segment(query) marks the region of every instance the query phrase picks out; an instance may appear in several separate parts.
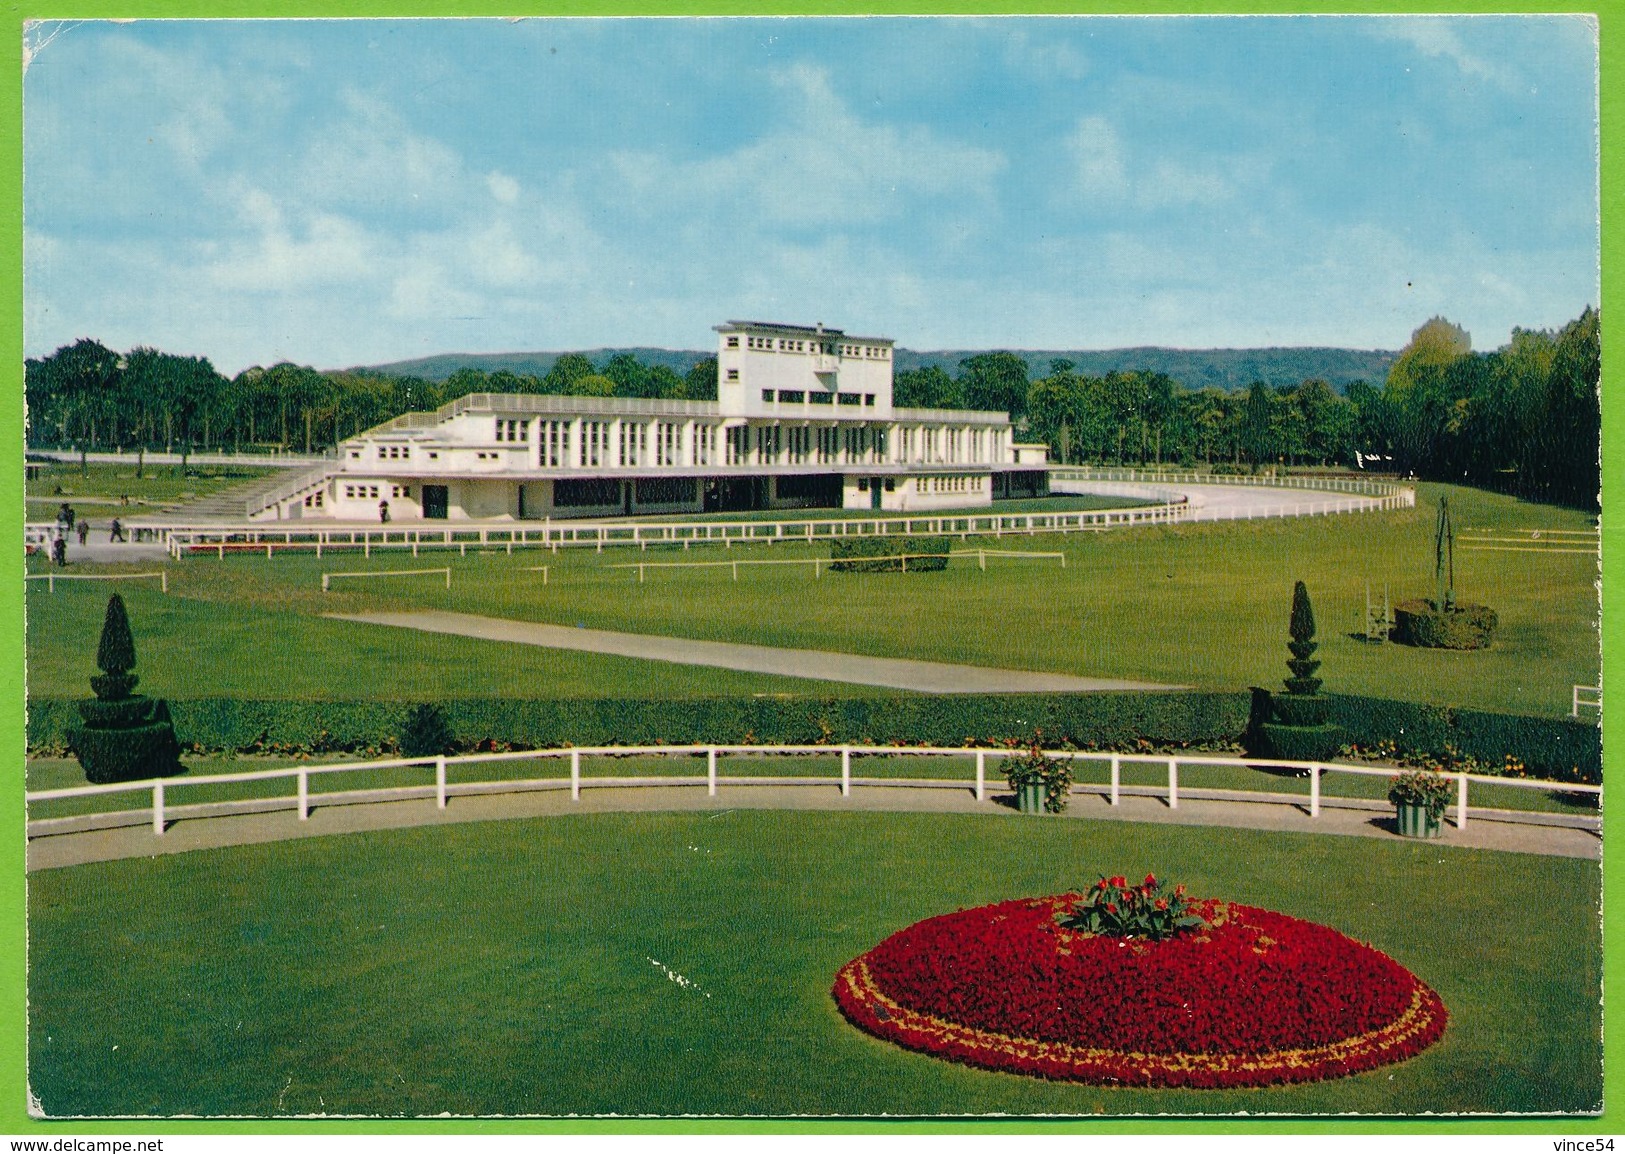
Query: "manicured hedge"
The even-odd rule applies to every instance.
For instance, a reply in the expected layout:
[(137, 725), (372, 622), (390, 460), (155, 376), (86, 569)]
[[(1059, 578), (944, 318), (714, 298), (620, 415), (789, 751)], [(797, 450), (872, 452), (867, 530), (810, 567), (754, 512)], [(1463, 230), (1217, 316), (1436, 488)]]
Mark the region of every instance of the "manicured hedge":
[[(946, 568), (953, 542), (948, 537), (838, 537), (831, 540), (832, 571), (875, 572), (907, 570), (912, 572), (937, 571)], [(901, 555), (908, 555), (906, 566)]]
[(1346, 730), (1350, 740), (1367, 747), (1386, 741), (1403, 750), (1443, 757), (1453, 751), (1486, 762), (1486, 772), (1497, 772), (1510, 756), (1525, 767), (1526, 776), (1588, 784), (1602, 783), (1601, 730), (1595, 723), (1564, 718), (1543, 718), (1460, 709), (1357, 696), (1327, 695), (1332, 703), (1328, 720)]
[[(437, 702), (460, 745), (492, 740), (517, 746), (638, 744), (867, 742), (952, 745), (1003, 739), (1029, 740), (1040, 730), (1045, 745), (1132, 749), (1138, 743), (1209, 746), (1238, 742), (1249, 732), (1253, 703), (1248, 693), (1167, 693), (928, 695), (859, 699), (825, 699), (809, 697), (672, 700), (570, 699), (559, 700), (469, 699)], [(1385, 741), (1402, 750), (1435, 756), (1457, 753), (1480, 759), (1491, 770), (1512, 756), (1532, 776), (1587, 783), (1601, 781), (1601, 733), (1596, 724), (1566, 719), (1525, 717), (1329, 693), (1329, 723), (1340, 726), (1348, 740), (1369, 748)], [(168, 702), (181, 741), (211, 751), (280, 748), (319, 752), (372, 748), (400, 738), (411, 701), (296, 702), (209, 698)], [(29, 702), (28, 739), (30, 749), (62, 748), (79, 713), (72, 699), (34, 699)]]
[[(490, 740), (521, 746), (637, 744), (866, 742), (949, 745), (1004, 739), (1029, 740), (1041, 730), (1044, 743), (1133, 747), (1136, 740), (1183, 744), (1236, 740), (1247, 726), (1248, 698), (1245, 693), (926, 695), (866, 699), (734, 698), (683, 700), (564, 699), (531, 701), (508, 699), (447, 700), (438, 704), (458, 743), (467, 745)], [(375, 747), (400, 738), (411, 702), (364, 701), (302, 702), (196, 699), (169, 703), (183, 741), (212, 751), (279, 747), (321, 751)], [(30, 703), (28, 729), (30, 748), (59, 746), (76, 711), (71, 701), (36, 699)]]
[(1461, 650), (1481, 649), (1489, 646), (1498, 623), (1496, 611), (1485, 605), (1462, 603), (1446, 612), (1438, 612), (1432, 600), (1412, 599), (1395, 604), (1393, 639), (1399, 643), (1422, 647)]

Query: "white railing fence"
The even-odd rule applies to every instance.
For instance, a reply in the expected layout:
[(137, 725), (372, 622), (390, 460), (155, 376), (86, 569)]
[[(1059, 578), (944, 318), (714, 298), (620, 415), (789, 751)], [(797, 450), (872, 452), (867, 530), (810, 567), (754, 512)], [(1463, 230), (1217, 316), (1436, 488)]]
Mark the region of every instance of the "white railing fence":
[(96, 580), (107, 581), (121, 581), (143, 579), (159, 579), (162, 593), (168, 593), (167, 570), (150, 572), (94, 574), (64, 574), (51, 571), (43, 573), (25, 575), (25, 580), (43, 580), (47, 582), (48, 592), (54, 593), (56, 581)]
[[(186, 817), (293, 807), (303, 822), (312, 810), (311, 779), (390, 769), (433, 769), (433, 784), (316, 795), (322, 805), (433, 797), (441, 810), (452, 796), (569, 788), (571, 798), (578, 801), (584, 788), (704, 786), (711, 797), (723, 786), (831, 786), (834, 776), (722, 775), (718, 765), (724, 758), (809, 757), (840, 758), (839, 793), (849, 797), (854, 787), (925, 788), (970, 788), (979, 802), (987, 799), (989, 762), (997, 775), (999, 762), (1012, 754), (1006, 749), (853, 745), (715, 745), (565, 748), (283, 767), (276, 769), (30, 791), (24, 796), (28, 806), (63, 799), (132, 794), (150, 794), (150, 804), (131, 811), (109, 811), (97, 817), (149, 813), (153, 835), (162, 837), (169, 821)], [(1101, 794), (1115, 807), (1125, 792), (1161, 797), (1169, 809), (1179, 808), (1181, 767), (1202, 766), (1299, 770), (1308, 775), (1309, 795), (1229, 789), (1201, 789), (1204, 797), (1306, 806), (1309, 818), (1319, 818), (1323, 801), (1322, 780), (1328, 774), (1395, 777), (1407, 770), (1329, 762), (1295, 762), (1224, 757), (1084, 752), (1053, 749), (1047, 756), (1089, 763), (1107, 774), (1105, 782), (1075, 782), (1071, 792)], [(968, 759), (974, 762), (974, 784), (962, 778), (856, 777), (853, 760), (869, 757), (918, 757)], [(582, 759), (635, 757), (705, 757), (706, 773), (632, 777), (582, 774)], [(1456, 785), (1455, 826), (1463, 829), (1469, 820), (1469, 783), (1597, 796), (1600, 805), (1602, 786), (1452, 773)], [(293, 796), (171, 805), (167, 793), (206, 786), (291, 779)], [(568, 775), (449, 783), (449, 768), (525, 760), (568, 763)], [(1122, 767), (1133, 764), (1166, 766), (1166, 786), (1125, 786)], [(81, 828), (87, 815), (28, 820), (29, 838)], [(1600, 829), (1600, 821), (1586, 818), (1586, 828)]]
[(1598, 686), (1588, 686), (1574, 685), (1572, 692), (1571, 717), (1579, 718), (1581, 708), (1588, 708), (1596, 710), (1600, 719), (1602, 707), (1602, 689)]

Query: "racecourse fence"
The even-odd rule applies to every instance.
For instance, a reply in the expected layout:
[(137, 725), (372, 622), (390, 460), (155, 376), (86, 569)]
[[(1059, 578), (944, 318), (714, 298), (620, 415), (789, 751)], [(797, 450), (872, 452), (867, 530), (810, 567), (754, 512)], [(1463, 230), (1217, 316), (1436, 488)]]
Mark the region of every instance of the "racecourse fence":
[[(1013, 752), (1004, 749), (854, 745), (715, 745), (563, 748), (284, 767), (276, 769), (29, 791), (24, 796), (29, 807), (66, 799), (146, 794), (151, 803), (132, 809), (28, 820), (28, 838), (150, 822), (154, 837), (162, 837), (171, 821), (294, 808), (303, 822), (313, 807), (434, 798), (437, 809), (445, 809), (453, 797), (567, 789), (575, 802), (587, 788), (705, 787), (710, 797), (726, 786), (834, 787), (835, 776), (723, 775), (720, 765), (729, 757), (756, 759), (779, 757), (839, 759), (841, 796), (850, 796), (854, 788), (957, 788), (970, 790), (979, 802), (989, 797), (988, 770)], [(1180, 770), (1194, 766), (1287, 769), (1308, 775), (1308, 795), (1231, 789), (1186, 789), (1184, 797), (1294, 805), (1318, 819), (1323, 807), (1322, 780), (1329, 774), (1393, 777), (1408, 771), (1386, 767), (1186, 755), (1136, 754), (1051, 750), (1046, 755), (1092, 766), (1105, 780), (1073, 783), (1071, 793), (1102, 795), (1115, 807), (1124, 794), (1160, 797), (1171, 810), (1181, 804)], [(863, 758), (959, 758), (973, 763), (974, 778), (864, 777), (854, 774), (854, 762)], [(1600, 810), (1602, 787), (1462, 773), (1445, 774), (1455, 783), (1454, 825), (1464, 829), (1470, 814), (1470, 783), (1596, 796)], [(583, 758), (706, 758), (706, 773), (662, 776), (587, 775), (582, 772)], [(310, 781), (372, 771), (415, 769), (434, 776), (422, 785), (312, 793)], [(291, 780), (292, 795), (175, 805), (171, 796), (200, 787)], [(516, 779), (450, 782), (448, 770), (485, 764), (527, 761), (567, 765), (567, 772)], [(1481, 813), (1502, 820), (1547, 820), (1539, 824), (1564, 824), (1600, 833), (1600, 817), (1561, 818), (1481, 807)], [(1124, 765), (1164, 765), (1166, 785), (1134, 786), (1121, 781)]]
[[(269, 557), (280, 551), (358, 552), (367, 557), (374, 550), (407, 550), (414, 556), (425, 550), (491, 550), (584, 548), (724, 546), (818, 541), (844, 537), (881, 536), (1023, 536), (1103, 531), (1118, 528), (1230, 517), (1241, 519), (1317, 516), (1414, 506), (1415, 489), (1389, 482), (1313, 477), (1234, 477), (1171, 471), (1073, 469), (1052, 469), (1052, 479), (1063, 484), (1097, 482), (1112, 484), (1114, 494), (1143, 497), (1150, 503), (1142, 507), (1093, 511), (1002, 513), (996, 511), (905, 514), (876, 517), (681, 521), (542, 520), (503, 524), (475, 523), (347, 524), (321, 521), (194, 524), (137, 520), (124, 522), (131, 541), (161, 544), (173, 558), (259, 552)], [(1215, 485), (1319, 491), (1340, 496), (1320, 502), (1297, 501), (1214, 511), (1173, 486)], [(25, 536), (50, 532), (51, 523), (26, 525)]]

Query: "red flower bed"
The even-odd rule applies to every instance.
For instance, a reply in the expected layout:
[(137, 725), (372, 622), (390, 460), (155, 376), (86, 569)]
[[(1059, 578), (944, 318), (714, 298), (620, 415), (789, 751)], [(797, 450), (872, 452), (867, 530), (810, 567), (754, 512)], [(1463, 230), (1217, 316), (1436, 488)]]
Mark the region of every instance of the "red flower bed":
[(1129, 1085), (1219, 1087), (1310, 1081), (1357, 1072), (1412, 1057), (1442, 1036), (1448, 1015), (1438, 996), (1395, 960), (1330, 928), (1271, 911), (1210, 900), (1191, 903), (1207, 927), (1159, 941), (1083, 934), (1060, 926), (1058, 916), (1071, 910), (1079, 895), (1005, 902), (924, 920), (890, 937), (840, 970), (833, 993), (843, 1013), (859, 1028), (903, 1046), (972, 1065), (1053, 1078)]

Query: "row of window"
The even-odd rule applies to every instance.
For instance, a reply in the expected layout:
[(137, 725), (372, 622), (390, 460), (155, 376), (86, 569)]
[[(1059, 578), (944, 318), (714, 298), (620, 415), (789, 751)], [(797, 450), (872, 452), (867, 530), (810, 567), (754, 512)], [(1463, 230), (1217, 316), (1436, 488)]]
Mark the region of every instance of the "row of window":
[(499, 442), (507, 442), (512, 443), (528, 441), (529, 421), (517, 419), (496, 419), (495, 441)]
[[(852, 345), (787, 338), (775, 338), (751, 336), (746, 339), (746, 348), (757, 351), (769, 351), (824, 354), (887, 360), (890, 350), (884, 347)], [(726, 348), (735, 349), (740, 348), (740, 338), (736, 335), (729, 335), (726, 340)]]
[[(380, 497), (380, 487), (375, 484), (344, 484), (343, 489), (343, 497), (353, 500), (376, 499)], [(412, 498), (412, 486), (395, 484), (389, 486), (389, 496), (393, 498)], [(321, 493), (316, 493), (315, 507), (322, 506)], [(306, 505), (311, 506), (310, 498), (306, 498)]]
[(829, 405), (838, 401), (839, 405), (873, 407), (876, 402), (876, 394), (839, 393), (835, 394), (818, 391), (762, 389), (761, 398), (764, 403), (793, 404), (808, 403), (822, 405)]
[(936, 476), (918, 478), (915, 483), (920, 493), (959, 493), (980, 492), (983, 487), (981, 478), (962, 476)]

